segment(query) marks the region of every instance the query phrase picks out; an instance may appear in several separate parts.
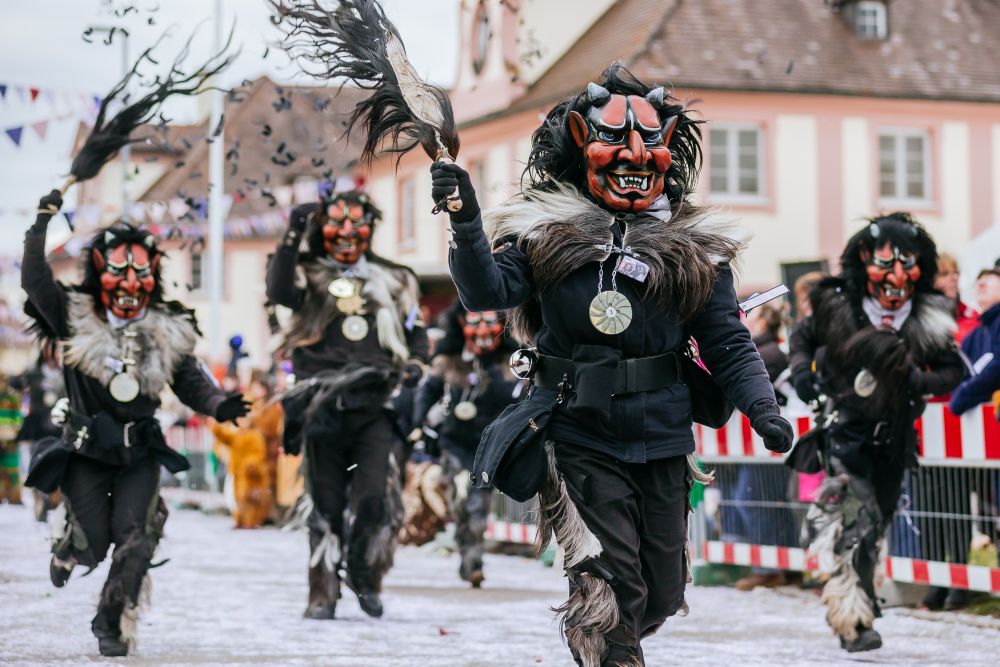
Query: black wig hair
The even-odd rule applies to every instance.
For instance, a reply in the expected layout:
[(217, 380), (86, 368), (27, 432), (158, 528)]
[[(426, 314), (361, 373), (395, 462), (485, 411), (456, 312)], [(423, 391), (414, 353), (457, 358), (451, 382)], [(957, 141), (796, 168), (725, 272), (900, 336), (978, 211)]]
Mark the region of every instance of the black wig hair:
[(851, 299), (859, 300), (864, 293), (867, 280), (866, 266), (862, 258), (862, 252), (872, 253), (887, 242), (903, 251), (915, 252), (921, 273), (915, 288), (915, 292), (933, 292), (937, 269), (937, 255), (936, 244), (924, 228), (907, 212), (893, 212), (886, 215), (870, 218), (867, 225), (853, 236), (847, 243), (841, 258), (842, 277), (847, 286), (847, 291)]
[[(315, 213), (311, 218), (305, 235), (306, 239), (306, 249), (301, 256), (301, 260), (310, 261), (326, 256), (326, 251), (323, 246), (322, 226), (327, 222), (326, 208), (337, 200), (342, 200), (350, 204), (358, 204), (363, 207), (365, 219), (374, 227), (382, 217), (382, 211), (376, 207), (367, 193), (355, 190), (332, 193), (320, 200), (319, 205)], [(370, 246), (365, 255), (371, 255)]]
[[(450, 307), (440, 315), (439, 327), (444, 331), (444, 336), (435, 344), (435, 355), (444, 355), (448, 356), (461, 355), (465, 347), (465, 337), (462, 317), (467, 311), (457, 298)], [(510, 355), (518, 346), (511, 336), (504, 312), (498, 311), (499, 319), (504, 325), (503, 337), (499, 347), (491, 356)]]
[[(568, 123), (570, 110), (585, 115), (590, 105), (585, 91), (556, 104), (533, 134), (531, 150), (527, 165), (522, 176), (522, 188), (526, 179), (530, 188), (549, 189), (556, 181), (573, 185), (583, 194), (587, 193), (585, 174), (586, 170), (581, 150), (573, 140)], [(661, 125), (673, 117), (678, 118), (668, 146), (673, 159), (666, 175), (664, 192), (674, 210), (696, 189), (702, 160), (700, 120), (694, 120), (679, 101), (666, 93), (663, 102), (658, 109)], [(641, 81), (619, 62), (607, 68), (597, 82), (612, 94), (644, 96), (657, 87)]]

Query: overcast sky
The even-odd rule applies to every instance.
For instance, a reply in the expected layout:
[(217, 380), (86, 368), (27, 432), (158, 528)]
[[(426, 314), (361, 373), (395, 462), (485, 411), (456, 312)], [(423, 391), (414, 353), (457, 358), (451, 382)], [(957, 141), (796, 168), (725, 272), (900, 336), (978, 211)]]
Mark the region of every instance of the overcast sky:
[[(16, 147), (5, 132), (0, 132), (0, 231), (0, 254), (18, 253), (23, 231), (34, 219), (22, 211), (34, 208), (39, 197), (60, 184), (70, 164), (70, 146), (81, 109), (79, 93), (104, 95), (121, 76), (121, 45), (117, 33), (109, 46), (102, 42), (103, 36), (94, 34), (92, 43), (85, 42), (82, 35), (88, 26), (124, 26), (130, 33), (128, 46), (132, 60), (170, 27), (170, 33), (155, 52), (165, 61), (171, 59), (194, 29), (201, 25), (188, 62), (202, 62), (211, 52), (213, 0), (33, 0), (29, 2), (5, 1), (0, 16), (0, 84), (9, 85), (5, 99), (0, 102), (0, 129), (25, 125), (20, 147)], [(381, 0), (390, 18), (398, 26), (416, 69), (435, 83), (449, 85), (455, 77), (457, 43), (457, 0)], [(265, 73), (277, 81), (289, 81), (301, 76), (280, 50), (272, 46), (265, 60), (264, 52), (280, 35), (270, 23), (266, 0), (223, 0), (224, 24), (227, 28), (236, 20), (234, 41), (243, 47), (240, 57), (221, 78), (222, 85), (234, 85)], [(198, 112), (192, 103), (169, 106), (167, 115), (182, 123), (192, 121)], [(14, 86), (37, 87), (44, 93), (35, 101), (17, 96)], [(47, 135), (43, 140), (28, 126), (49, 120)], [(137, 10), (117, 17), (129, 6)], [(48, 98), (43, 91), (55, 91), (55, 98)]]

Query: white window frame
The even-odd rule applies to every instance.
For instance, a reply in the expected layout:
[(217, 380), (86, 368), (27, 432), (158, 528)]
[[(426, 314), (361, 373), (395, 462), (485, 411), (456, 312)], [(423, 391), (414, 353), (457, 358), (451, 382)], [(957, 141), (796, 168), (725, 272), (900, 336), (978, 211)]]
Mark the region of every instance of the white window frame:
[[(765, 177), (765, 165), (764, 126), (758, 123), (742, 122), (724, 122), (720, 123), (712, 123), (709, 129), (709, 163), (707, 173), (708, 182), (706, 190), (710, 201), (733, 204), (759, 205), (767, 203), (767, 183)], [(757, 193), (743, 193), (739, 191), (738, 134), (741, 130), (754, 130), (757, 134)], [(712, 150), (711, 137), (714, 130), (725, 131), (727, 139), (727, 167), (726, 171), (727, 191), (712, 191)]]
[[(877, 132), (875, 148), (878, 202), (881, 206), (902, 208), (925, 207), (933, 201), (934, 194), (932, 188), (931, 138), (929, 132), (925, 129), (901, 127), (880, 127)], [(906, 163), (906, 151), (905, 144), (907, 138), (920, 138), (923, 142), (922, 160), (923, 168), (923, 197), (911, 197), (905, 194), (907, 190), (908, 173)], [(896, 195), (888, 197), (882, 194), (882, 173), (881, 166), (882, 158), (881, 139), (888, 136), (895, 138), (894, 155), (894, 186)], [(904, 193), (901, 197), (899, 193)]]
[(401, 250), (408, 250), (415, 247), (417, 240), (415, 200), (416, 190), (414, 177), (410, 176), (402, 180), (399, 186), (399, 245)]
[[(859, 39), (866, 40), (884, 40), (888, 34), (887, 17), (887, 8), (885, 3), (881, 0), (863, 0), (858, 2), (854, 9), (854, 28), (855, 34)], [(874, 15), (874, 26), (875, 34), (861, 33), (862, 24), (861, 21), (863, 17)], [(868, 27), (867, 20), (864, 27)]]

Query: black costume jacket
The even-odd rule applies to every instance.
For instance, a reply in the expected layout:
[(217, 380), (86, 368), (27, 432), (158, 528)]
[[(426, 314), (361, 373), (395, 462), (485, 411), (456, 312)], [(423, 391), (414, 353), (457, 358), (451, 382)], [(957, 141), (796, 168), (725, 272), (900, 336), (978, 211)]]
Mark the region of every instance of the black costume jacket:
[[(613, 241), (618, 246), (625, 245), (633, 245), (643, 259), (655, 254), (668, 258), (680, 250), (705, 258), (706, 251), (692, 252), (689, 247), (699, 239), (717, 239), (726, 232), (714, 221), (664, 221), (649, 215), (614, 217), (578, 195), (562, 195), (568, 213), (541, 221), (547, 228), (533, 235), (540, 225), (531, 221), (518, 228), (504, 220), (493, 224), (493, 248), (485, 233), (481, 216), (468, 223), (453, 223), (453, 241), (448, 260), (463, 305), (469, 310), (510, 309), (527, 305), (541, 309), (534, 340), (538, 353), (570, 359), (579, 344), (608, 346), (627, 358), (657, 355), (680, 349), (692, 335), (698, 341), (701, 357), (735, 405), (745, 413), (761, 400), (776, 405), (773, 388), (747, 328), (740, 321), (730, 257), (713, 257), (715, 278), (710, 297), (702, 310), (686, 323), (681, 322), (675, 309), (647, 296), (644, 285), (619, 273), (616, 288), (632, 302), (632, 324), (617, 336), (600, 333), (589, 321), (589, 304), (598, 291), (598, 261), (575, 261), (574, 254), (593, 256), (593, 240)], [(610, 422), (601, 423), (559, 405), (549, 424), (549, 438), (593, 448), (626, 462), (641, 462), (691, 453), (695, 450), (690, 392), (684, 383), (662, 389), (611, 398)], [(530, 245), (541, 240), (559, 243), (555, 262), (531, 262)], [(611, 276), (618, 256), (612, 254), (604, 260), (604, 290), (611, 289)], [(575, 269), (560, 270), (563, 258)], [(675, 276), (687, 270), (683, 266), (674, 268)], [(515, 205), (531, 208), (531, 202)]]
[[(104, 436), (86, 453), (107, 463), (125, 465), (148, 449), (173, 473), (190, 467), (185, 458), (167, 446), (154, 413), (160, 404), (159, 394), (168, 384), (182, 402), (197, 412), (213, 416), (225, 395), (206, 374), (192, 353), (199, 333), (192, 313), (176, 303), (154, 302), (149, 305), (144, 317), (126, 326), (140, 333), (136, 341), (140, 349), (134, 373), (140, 383), (140, 393), (134, 400), (124, 403), (115, 400), (106, 387), (114, 374), (106, 359), (121, 354), (116, 335), (94, 295), (66, 287), (56, 282), (44, 254), (45, 234), (30, 231), (26, 234), (22, 270), (22, 285), (34, 310), (37, 328), (44, 336), (63, 344), (64, 379), (72, 413), (90, 419), (98, 419), (103, 428), (90, 430)], [(125, 426), (134, 423), (126, 437)]]
[[(419, 387), (414, 404), (414, 423), (419, 425), (424, 423), (432, 407), (442, 399), (448, 390), (447, 408), (442, 422), (436, 426), (439, 446), (455, 454), (466, 470), (471, 470), (478, 445), (484, 429), (499, 416), (506, 407), (516, 400), (515, 395), (518, 383), (507, 368), (505, 361), (494, 354), (483, 359), (482, 375), (486, 376), (478, 380), (478, 385), (474, 387), (469, 382), (468, 376), (475, 373), (473, 363), (462, 361), (457, 357), (438, 357), (434, 359), (435, 372)], [(470, 400), (477, 408), (475, 418), (463, 420), (455, 416), (455, 406), (464, 400)]]
[[(404, 365), (411, 359), (427, 360), (427, 340), (425, 327), (419, 316), (418, 289), (416, 278), (410, 270), (369, 253), (357, 265), (345, 266), (325, 257), (303, 260), (299, 258), (297, 236), (288, 235), (271, 259), (267, 277), (267, 296), (273, 302), (291, 309), (293, 317), (286, 334), (283, 349), (290, 352), (297, 383), (283, 397), (286, 416), (284, 440), (286, 450), (294, 454), (301, 447), (307, 420), (311, 434), (329, 433), (337, 428), (335, 409), (379, 411), (385, 409), (391, 392), (398, 383)], [(361, 314), (369, 326), (367, 335), (359, 341), (348, 340), (342, 332), (342, 324), (348, 315), (336, 309), (336, 299), (327, 291), (331, 282), (345, 273), (363, 281), (360, 295), (366, 302)]]
[(840, 442), (854, 444), (841, 453), (851, 467), (858, 469), (865, 467), (860, 458), (864, 443), (871, 443), (881, 421), (885, 424), (879, 438), (893, 444), (882, 453), (911, 465), (916, 463), (916, 432), (913, 425), (926, 406), (925, 396), (946, 394), (959, 384), (965, 372), (964, 364), (953, 341), (954, 321), (951, 316), (952, 304), (941, 294), (916, 292), (912, 298), (912, 310), (900, 329), (899, 336), (909, 351), (913, 369), (902, 369), (902, 382), (880, 382), (873, 397), (861, 398), (854, 391), (854, 379), (864, 363), (873, 363), (858, 352), (864, 333), (875, 329), (863, 309), (861, 296), (851, 292), (841, 278), (827, 278), (820, 282), (811, 294), (812, 313), (796, 325), (790, 336), (790, 365), (794, 375), (814, 363), (822, 391), (834, 400), (840, 416), (833, 428)]

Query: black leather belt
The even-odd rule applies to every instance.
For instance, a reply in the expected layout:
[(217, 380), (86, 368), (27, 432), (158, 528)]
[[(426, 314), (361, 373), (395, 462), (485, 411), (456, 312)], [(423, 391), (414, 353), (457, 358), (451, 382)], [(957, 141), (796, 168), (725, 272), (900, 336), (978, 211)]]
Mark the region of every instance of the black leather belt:
[[(617, 396), (657, 390), (672, 386), (681, 381), (681, 363), (677, 353), (672, 351), (661, 355), (646, 357), (624, 359), (618, 362), (611, 394)], [(539, 388), (557, 390), (565, 379), (571, 390), (576, 374), (577, 365), (573, 360), (550, 356), (538, 355), (538, 369), (534, 375), (534, 382)]]

